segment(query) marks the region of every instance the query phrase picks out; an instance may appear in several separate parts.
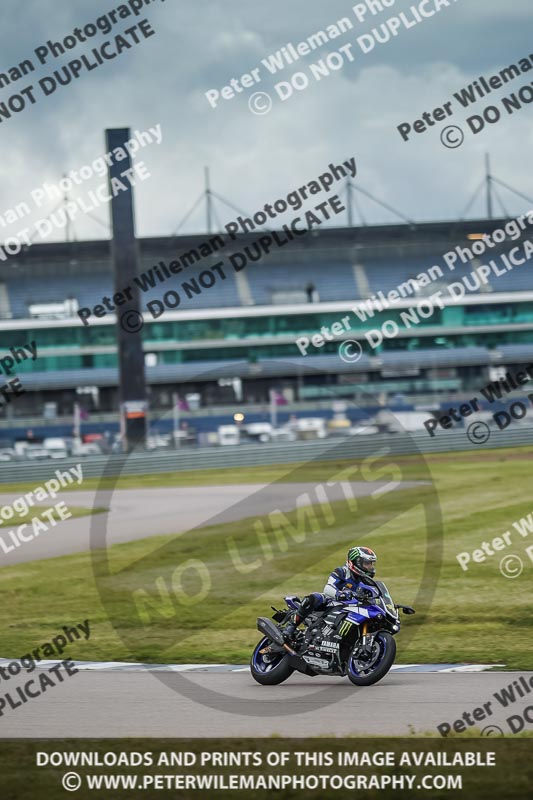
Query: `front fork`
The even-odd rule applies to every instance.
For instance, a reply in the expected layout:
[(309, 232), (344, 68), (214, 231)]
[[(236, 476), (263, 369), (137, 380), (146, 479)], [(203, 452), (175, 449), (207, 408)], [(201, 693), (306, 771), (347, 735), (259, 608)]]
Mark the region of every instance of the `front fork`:
[(361, 625), (362, 641), (363, 646), (366, 646), (367, 633), (368, 623), (367, 624), (366, 622)]
[(373, 646), (374, 640), (374, 634), (368, 632), (368, 623), (366, 622), (360, 626), (361, 638), (361, 643), (360, 648), (361, 652), (371, 654)]

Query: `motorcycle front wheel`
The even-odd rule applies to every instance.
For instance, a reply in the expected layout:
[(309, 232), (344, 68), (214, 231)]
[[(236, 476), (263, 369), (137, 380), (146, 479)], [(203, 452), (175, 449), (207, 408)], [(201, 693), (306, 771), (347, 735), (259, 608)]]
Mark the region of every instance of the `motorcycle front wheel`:
[(260, 651), (272, 642), (266, 636), (258, 643), (253, 652), (250, 663), (251, 674), (255, 681), (263, 685), (276, 685), (281, 683), (287, 679), (295, 670), (289, 666), (289, 656), (287, 652), (276, 654), (272, 657), (267, 654), (261, 654)]
[(388, 673), (394, 662), (396, 654), (396, 642), (391, 634), (381, 630), (375, 635), (372, 652), (368, 658), (363, 659), (356, 654), (358, 647), (357, 642), (348, 660), (347, 669), (347, 674), (351, 682), (358, 686), (368, 686), (374, 684), (380, 680)]

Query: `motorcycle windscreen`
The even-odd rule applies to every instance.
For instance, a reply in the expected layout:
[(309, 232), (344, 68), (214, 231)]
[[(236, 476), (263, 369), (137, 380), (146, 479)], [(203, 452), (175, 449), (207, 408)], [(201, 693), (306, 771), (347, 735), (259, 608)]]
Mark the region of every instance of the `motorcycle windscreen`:
[(387, 610), (387, 612), (397, 617), (397, 611), (389, 591), (386, 586), (382, 581), (376, 580), (374, 583), (381, 593), (381, 598), (375, 598), (374, 603), (381, 605)]

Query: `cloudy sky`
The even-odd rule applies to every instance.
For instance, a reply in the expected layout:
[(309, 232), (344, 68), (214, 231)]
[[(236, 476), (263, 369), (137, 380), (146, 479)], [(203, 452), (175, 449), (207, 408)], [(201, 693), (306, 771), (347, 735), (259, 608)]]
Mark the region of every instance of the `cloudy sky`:
[[(0, 72), (5, 72), (29, 57), (39, 69), (0, 91), (0, 104), (29, 84), (35, 87), (36, 104), (0, 123), (3, 151), (0, 167), (0, 215), (24, 200), (43, 182), (56, 183), (64, 172), (78, 169), (105, 151), (104, 128), (129, 126), (133, 130), (162, 125), (163, 144), (145, 149), (141, 157), (152, 176), (135, 192), (138, 235), (166, 235), (174, 231), (203, 189), (204, 166), (210, 166), (213, 190), (250, 213), (319, 175), (329, 164), (355, 156), (358, 168), (356, 183), (418, 222), (460, 217), (483, 174), (485, 152), (491, 153), (493, 174), (531, 197), (532, 106), (526, 106), (474, 136), (465, 119), (513, 92), (533, 81), (533, 69), (467, 111), (454, 102), (452, 122), (465, 130), (465, 143), (457, 149), (444, 148), (439, 137), (445, 122), (405, 143), (395, 128), (451, 100), (454, 93), (481, 75), (489, 76), (533, 53), (529, 35), (530, 0), (449, 0), (450, 7), (410, 29), (401, 28), (397, 37), (364, 54), (355, 40), (403, 10), (411, 20), (410, 8), (421, 0), (399, 0), (390, 8), (359, 23), (347, 0), (268, 0), (154, 0), (139, 17), (120, 20), (108, 36), (101, 35), (40, 67), (33, 51), (48, 40), (61, 41), (77, 27), (91, 22), (121, 5), (108, 0), (4, 0)], [(44, 98), (37, 86), (39, 80), (146, 17), (157, 34)], [(260, 61), (289, 42), (296, 44), (343, 17), (350, 17), (355, 29), (272, 77)], [(282, 103), (274, 85), (301, 70), (309, 75), (309, 65), (351, 42), (354, 61)], [(259, 66), (262, 83), (212, 109), (204, 94)], [(83, 214), (74, 227), (77, 238), (106, 238), (105, 229)], [(249, 95), (259, 90), (269, 93), (274, 103), (270, 113), (260, 116), (249, 112)], [(360, 206), (367, 223), (385, 223), (395, 217), (361, 196)], [(527, 204), (502, 189), (501, 196), (508, 213), (521, 213)], [(181, 230), (203, 233), (206, 213), (199, 209)], [(103, 181), (97, 178), (77, 188), (72, 197), (84, 196)], [(234, 216), (232, 210), (217, 204), (217, 216), (224, 224)], [(484, 215), (484, 201), (479, 197), (469, 216)], [(53, 202), (23, 223), (45, 216), (55, 207)], [(15, 234), (22, 222), (0, 231), (0, 238)], [(107, 222), (109, 209), (103, 205), (94, 215)], [(65, 238), (58, 230), (48, 240)]]

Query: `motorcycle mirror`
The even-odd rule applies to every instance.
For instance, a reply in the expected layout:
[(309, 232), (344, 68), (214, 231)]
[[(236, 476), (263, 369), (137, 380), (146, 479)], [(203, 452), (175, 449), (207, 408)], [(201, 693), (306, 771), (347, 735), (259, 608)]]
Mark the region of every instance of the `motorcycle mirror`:
[(414, 609), (411, 607), (407, 606), (403, 606), (402, 609), (404, 614), (408, 615), (412, 615), (416, 613)]

